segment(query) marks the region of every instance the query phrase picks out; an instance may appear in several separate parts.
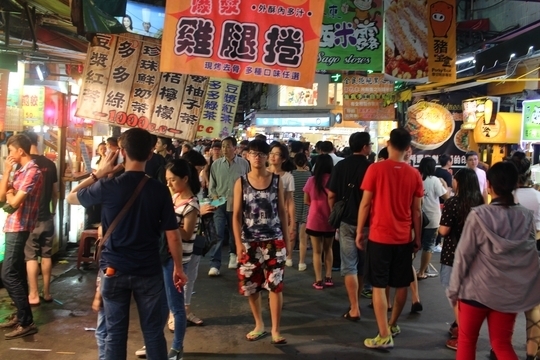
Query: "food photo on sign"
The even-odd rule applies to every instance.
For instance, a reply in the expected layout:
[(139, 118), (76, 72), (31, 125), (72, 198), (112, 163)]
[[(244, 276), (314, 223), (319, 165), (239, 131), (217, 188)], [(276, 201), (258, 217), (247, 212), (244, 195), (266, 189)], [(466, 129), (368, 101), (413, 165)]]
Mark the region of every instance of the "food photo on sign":
[(462, 116), (462, 106), (461, 101), (468, 95), (459, 93), (454, 94), (446, 94), (439, 97), (434, 97), (422, 99), (416, 99), (416, 102), (408, 108), (406, 122), (404, 127), (411, 133), (413, 153), (411, 159), (413, 166), (418, 166), (423, 157), (432, 157), (437, 160), (439, 155), (446, 154), (452, 158), (454, 168), (466, 166), (465, 153), (468, 149), (470, 132), (462, 128), (463, 121)]

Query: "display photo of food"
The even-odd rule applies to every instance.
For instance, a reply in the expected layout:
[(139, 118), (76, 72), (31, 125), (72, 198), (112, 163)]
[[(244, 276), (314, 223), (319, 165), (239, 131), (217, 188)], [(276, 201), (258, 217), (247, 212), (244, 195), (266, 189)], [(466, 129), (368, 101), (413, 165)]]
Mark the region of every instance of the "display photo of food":
[(454, 136), (454, 143), (455, 145), (460, 151), (467, 152), (468, 148), (469, 141), (468, 138), (469, 131), (463, 129), (459, 129)]
[(427, 41), (428, 37), (427, 18), (427, 4), (425, 0), (385, 0), (384, 6), (385, 10), (385, 73), (388, 78), (399, 81), (422, 82), (427, 79), (428, 63), (428, 45)]
[(444, 107), (438, 104), (424, 101), (421, 101), (408, 108), (407, 115), (407, 122), (404, 127), (411, 133), (412, 139), (412, 145), (416, 148), (423, 150), (432, 150), (437, 148), (444, 144), (453, 134), (455, 127), (455, 123), (452, 114)]

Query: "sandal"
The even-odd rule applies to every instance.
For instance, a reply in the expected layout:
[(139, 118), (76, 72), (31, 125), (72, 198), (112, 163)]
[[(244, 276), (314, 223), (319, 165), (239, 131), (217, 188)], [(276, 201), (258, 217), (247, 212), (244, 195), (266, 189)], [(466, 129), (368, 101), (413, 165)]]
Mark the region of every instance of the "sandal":
[(271, 344), (276, 345), (282, 345), (287, 344), (287, 340), (283, 337), (279, 336), (280, 337), (272, 338), (271, 343)]
[(348, 309), (346, 313), (344, 313), (342, 317), (350, 321), (357, 322), (362, 318), (359, 316), (351, 316), (350, 313), (350, 309)]
[(265, 331), (258, 332), (256, 331), (250, 331), (246, 336), (246, 340), (249, 341), (256, 341), (261, 339), (268, 335), (269, 334)]
[(189, 324), (196, 326), (203, 326), (204, 324), (203, 320), (202, 320), (194, 315), (193, 313), (189, 313), (186, 319)]
[(417, 273), (417, 279), (418, 281), (427, 279), (428, 277), (427, 273), (426, 275), (425, 273), (422, 277), (421, 275)]

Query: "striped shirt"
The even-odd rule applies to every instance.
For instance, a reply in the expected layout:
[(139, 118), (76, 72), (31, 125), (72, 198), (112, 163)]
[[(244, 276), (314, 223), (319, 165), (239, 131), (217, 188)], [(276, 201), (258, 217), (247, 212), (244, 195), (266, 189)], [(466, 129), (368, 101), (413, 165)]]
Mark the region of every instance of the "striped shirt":
[(293, 170), (292, 175), (294, 178), (294, 182), (295, 190), (293, 195), (295, 207), (295, 221), (298, 223), (306, 223), (309, 206), (304, 202), (304, 193), (303, 189), (307, 181), (311, 176), (311, 171), (305, 171)]
[[(175, 212), (179, 228), (184, 228), (184, 219), (186, 215), (193, 211), (197, 211), (197, 222), (190, 239), (182, 239), (183, 258), (182, 261), (184, 265), (190, 261), (196, 236), (198, 232), (200, 224), (200, 209), (198, 199), (195, 195), (194, 197), (181, 201), (179, 205), (175, 205)], [(173, 203), (176, 203), (176, 200), (179, 194), (173, 194)]]

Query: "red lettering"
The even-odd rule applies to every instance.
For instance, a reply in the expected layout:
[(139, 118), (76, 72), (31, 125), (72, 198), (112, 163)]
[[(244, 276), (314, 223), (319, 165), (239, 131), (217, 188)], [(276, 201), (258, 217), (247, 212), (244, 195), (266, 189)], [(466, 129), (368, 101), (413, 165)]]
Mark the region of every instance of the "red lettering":
[(115, 117), (116, 123), (119, 125), (124, 125), (126, 123), (127, 119), (127, 114), (124, 112), (119, 112)]
[(148, 128), (147, 130), (151, 132), (155, 131), (156, 127), (156, 124), (154, 123), (149, 123)]
[(138, 122), (138, 118), (137, 115), (133, 114), (131, 114), (127, 116), (127, 122), (126, 122), (128, 126), (132, 127), (136, 127)]
[(159, 127), (158, 132), (163, 133), (161, 134), (165, 134), (167, 130), (167, 126), (163, 125)]
[(214, 131), (214, 128), (210, 126), (211, 127), (207, 127), (206, 132), (210, 134)]
[(141, 116), (138, 120), (138, 127), (146, 130), (148, 128), (149, 124), (150, 123), (148, 118), (144, 116)]
[(204, 126), (200, 124), (199, 126), (198, 124), (198, 130), (196, 131), (203, 132), (204, 130)]
[(112, 123), (116, 122), (115, 121), (116, 114), (116, 110), (110, 110), (109, 113), (109, 117), (108, 121)]

